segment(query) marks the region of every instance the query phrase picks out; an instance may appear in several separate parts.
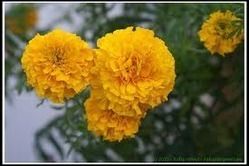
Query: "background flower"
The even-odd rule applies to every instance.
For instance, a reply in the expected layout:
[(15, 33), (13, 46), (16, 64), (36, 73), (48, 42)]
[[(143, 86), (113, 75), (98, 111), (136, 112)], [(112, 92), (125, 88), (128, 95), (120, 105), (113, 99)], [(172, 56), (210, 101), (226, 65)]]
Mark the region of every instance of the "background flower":
[(33, 5), (21, 4), (23, 5), (16, 5), (9, 10), (5, 17), (7, 29), (8, 29), (15, 34), (25, 36), (25, 35), (28, 31), (34, 29), (38, 21), (38, 15), (36, 7)]
[(231, 11), (221, 12), (222, 11), (218, 11), (211, 14), (210, 13), (210, 18), (204, 22), (199, 32), (200, 40), (203, 41), (205, 46), (212, 54), (217, 53), (222, 54), (220, 55), (225, 56), (225, 54), (233, 52), (237, 46), (241, 41), (243, 38), (242, 24), (242, 20), (241, 19), (236, 17)]

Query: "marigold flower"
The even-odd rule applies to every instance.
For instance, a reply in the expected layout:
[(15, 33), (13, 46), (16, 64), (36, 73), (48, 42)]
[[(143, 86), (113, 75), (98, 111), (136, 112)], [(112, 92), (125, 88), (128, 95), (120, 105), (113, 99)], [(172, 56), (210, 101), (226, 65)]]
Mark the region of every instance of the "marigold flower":
[(31, 5), (25, 5), (21, 4), (23, 5), (17, 5), (11, 8), (10, 11), (7, 12), (6, 17), (6, 24), (7, 28), (11, 30), (14, 33), (18, 35), (22, 35), (32, 28), (34, 28), (38, 20), (38, 15), (37, 11), (35, 7)]
[(209, 50), (212, 54), (217, 53), (223, 56), (225, 56), (226, 53), (230, 53), (234, 51), (237, 46), (241, 41), (243, 38), (243, 34), (241, 30), (240, 34), (234, 35), (230, 35), (237, 31), (237, 27), (235, 26), (234, 21), (241, 21), (241, 19), (236, 17), (231, 11), (221, 12), (222, 11), (218, 11), (211, 14), (208, 20), (205, 21), (202, 26), (200, 31), (198, 33), (201, 41), (204, 42), (205, 47)]
[[(110, 101), (108, 108), (120, 115), (129, 116), (137, 116), (143, 114), (144, 110), (141, 110), (140, 105), (148, 105), (153, 107), (168, 99), (167, 98), (168, 94), (172, 91), (175, 81), (175, 64), (174, 59), (162, 40), (154, 36), (153, 31), (138, 27), (134, 31), (132, 26), (125, 29), (117, 30), (104, 36), (97, 41), (97, 45), (99, 48), (96, 52), (96, 64), (95, 69), (99, 76), (100, 81), (102, 85), (105, 97)], [(133, 109), (128, 109), (119, 106), (129, 105)]]
[(109, 101), (104, 97), (103, 96), (103, 91), (99, 89), (93, 89), (91, 93), (91, 97), (84, 103), (86, 112), (86, 116), (88, 124), (88, 129), (98, 136), (102, 136), (105, 140), (112, 141), (120, 141), (124, 139), (134, 137), (135, 133), (138, 131), (141, 117), (132, 117), (119, 115), (112, 110), (108, 109), (108, 105)]
[(27, 81), (35, 90), (38, 96), (49, 99), (56, 103), (59, 103), (74, 96), (77, 92), (78, 93), (83, 90), (89, 83), (89, 74), (91, 67), (93, 64), (93, 53), (89, 47), (87, 43), (82, 40), (77, 36), (68, 32), (65, 32), (59, 29), (57, 29), (43, 36), (38, 34), (32, 39), (26, 47), (22, 59), (21, 58), (22, 65), (27, 77)]

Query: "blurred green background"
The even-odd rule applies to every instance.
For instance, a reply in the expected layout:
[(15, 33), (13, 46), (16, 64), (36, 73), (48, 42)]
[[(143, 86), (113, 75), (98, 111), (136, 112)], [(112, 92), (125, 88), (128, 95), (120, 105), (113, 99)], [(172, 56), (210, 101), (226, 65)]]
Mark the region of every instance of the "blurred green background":
[[(208, 18), (209, 13), (219, 10), (223, 11), (228, 10), (233, 11), (237, 17), (244, 18), (244, 4), (235, 3), (225, 4), (213, 3), (203, 4), (199, 3), (177, 4), (170, 3), (166, 4), (154, 3), (141, 4), (131, 3), (107, 4), (62, 4), (68, 5), (68, 9), (52, 23), (37, 27), (39, 20), (39, 8), (52, 4), (11, 4), (5, 14), (5, 96), (7, 101), (11, 101), (13, 89), (19, 93), (30, 93), (33, 89), (26, 86), (26, 78), (21, 68), (20, 59), (26, 44), (36, 33), (44, 34), (64, 23), (71, 26), (70, 31), (77, 34), (90, 43), (94, 48), (97, 39), (109, 32), (129, 26), (141, 26), (153, 30), (157, 36), (163, 39), (175, 58), (176, 66), (176, 85), (167, 102), (160, 105), (150, 112), (142, 122), (140, 129), (135, 138), (111, 143), (95, 137), (87, 129), (87, 124), (85, 119), (82, 101), (86, 100), (90, 92), (88, 88), (64, 105), (51, 105), (51, 111), (58, 111), (62, 113), (36, 131), (34, 149), (38, 161), (66, 161), (70, 154), (72, 161), (151, 161), (165, 161), (177, 161), (176, 157), (181, 157), (186, 161), (193, 157), (200, 157), (197, 161), (204, 161), (205, 157), (209, 157), (214, 161), (244, 161), (244, 43), (239, 44), (235, 51), (223, 58), (219, 55), (211, 55), (204, 47), (197, 34), (204, 20)], [(53, 154), (44, 147), (48, 146), (53, 149)], [(10, 84), (10, 77), (15, 79), (14, 84)], [(75, 28), (76, 17), (80, 20)], [(47, 102), (42, 100), (37, 107)], [(66, 144), (71, 148), (65, 148)], [(59, 142), (59, 138), (64, 140)]]

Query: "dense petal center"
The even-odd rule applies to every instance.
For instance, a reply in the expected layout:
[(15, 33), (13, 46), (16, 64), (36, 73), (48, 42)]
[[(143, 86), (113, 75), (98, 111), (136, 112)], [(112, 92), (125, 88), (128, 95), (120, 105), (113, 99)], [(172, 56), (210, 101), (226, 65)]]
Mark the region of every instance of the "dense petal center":
[(149, 65), (149, 58), (142, 54), (138, 54), (133, 52), (133, 54), (131, 55), (125, 56), (127, 57), (123, 60), (121, 60), (120, 67), (120, 71), (117, 77), (119, 83), (122, 84), (136, 83), (143, 80), (149, 76), (151, 70)]
[(141, 69), (141, 61), (138, 57), (134, 56), (132, 56), (128, 57), (125, 61), (122, 70), (121, 68), (121, 72), (119, 78), (122, 83), (135, 82), (138, 77), (139, 73)]
[(217, 21), (216, 30), (219, 36), (220, 36), (225, 39), (227, 39), (232, 32), (233, 30), (233, 28), (231, 24), (231, 21), (222, 19)]
[(65, 56), (64, 55), (65, 51), (62, 49), (58, 47), (59, 48), (55, 48), (51, 51), (52, 63), (56, 65), (60, 65), (64, 63)]

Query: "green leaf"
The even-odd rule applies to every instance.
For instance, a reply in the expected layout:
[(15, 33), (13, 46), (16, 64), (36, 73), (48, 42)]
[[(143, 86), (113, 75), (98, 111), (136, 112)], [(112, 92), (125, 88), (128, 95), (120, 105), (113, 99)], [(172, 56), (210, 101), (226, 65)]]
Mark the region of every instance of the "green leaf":
[(61, 158), (62, 160), (64, 157), (63, 149), (62, 148), (52, 134), (53, 133), (49, 133), (48, 138), (48, 139), (55, 148), (57, 151)]
[(46, 99), (41, 99), (41, 100), (36, 106), (37, 108), (43, 104), (45, 100)]

